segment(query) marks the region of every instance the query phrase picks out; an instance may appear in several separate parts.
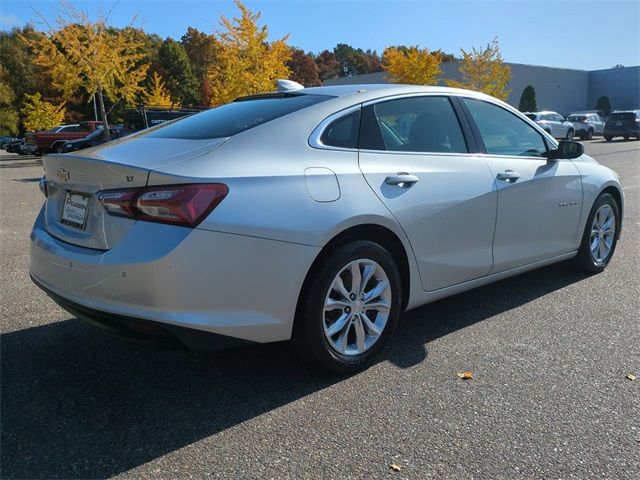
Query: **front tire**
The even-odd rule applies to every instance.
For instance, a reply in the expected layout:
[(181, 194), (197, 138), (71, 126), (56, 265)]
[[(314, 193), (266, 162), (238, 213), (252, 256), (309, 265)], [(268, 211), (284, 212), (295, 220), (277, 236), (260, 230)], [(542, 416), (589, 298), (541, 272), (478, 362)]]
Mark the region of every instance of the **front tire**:
[(606, 142), (611, 142), (613, 137), (611, 136), (609, 136), (605, 135), (604, 138)]
[(595, 201), (588, 217), (578, 255), (574, 259), (574, 264), (581, 270), (593, 274), (602, 272), (610, 261), (615, 251), (620, 224), (619, 207), (614, 197), (607, 193), (603, 193)]
[(570, 128), (567, 132), (567, 134), (565, 139), (568, 140), (573, 140), (574, 136), (574, 130)]
[(369, 241), (355, 241), (341, 247), (322, 259), (321, 264), (311, 272), (303, 290), (292, 336), (292, 347), (303, 359), (321, 368), (341, 373), (350, 373), (362, 370), (370, 366), (386, 347), (397, 325), (401, 309), (402, 287), (398, 267), (389, 252), (379, 244)]

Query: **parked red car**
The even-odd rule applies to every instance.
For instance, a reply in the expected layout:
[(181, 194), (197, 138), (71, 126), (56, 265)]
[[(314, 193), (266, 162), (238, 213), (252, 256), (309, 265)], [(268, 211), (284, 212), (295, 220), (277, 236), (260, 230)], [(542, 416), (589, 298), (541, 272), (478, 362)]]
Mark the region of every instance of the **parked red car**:
[(39, 155), (51, 152), (62, 153), (67, 141), (85, 137), (96, 130), (103, 123), (99, 121), (85, 121), (78, 124), (70, 125), (64, 125), (47, 130), (38, 132), (30, 132), (25, 135), (25, 149)]

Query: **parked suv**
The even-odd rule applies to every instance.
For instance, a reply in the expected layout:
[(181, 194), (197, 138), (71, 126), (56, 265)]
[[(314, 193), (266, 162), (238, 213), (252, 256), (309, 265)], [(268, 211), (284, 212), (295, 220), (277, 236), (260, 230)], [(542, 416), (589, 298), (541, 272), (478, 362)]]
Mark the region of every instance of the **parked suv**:
[(588, 140), (592, 139), (593, 135), (603, 135), (605, 122), (601, 116), (595, 113), (573, 113), (568, 115), (567, 120), (573, 124), (575, 133), (577, 135), (583, 140), (587, 139)]
[(556, 112), (550, 111), (544, 111), (540, 112), (524, 112), (525, 115), (534, 121), (555, 138), (562, 139), (572, 140), (575, 134), (575, 129), (572, 123), (565, 120), (564, 117)]
[(604, 130), (604, 137), (606, 141), (611, 141), (614, 137), (621, 136), (627, 141), (631, 136), (640, 140), (640, 110), (635, 110), (631, 111), (619, 111), (613, 112), (606, 122)]

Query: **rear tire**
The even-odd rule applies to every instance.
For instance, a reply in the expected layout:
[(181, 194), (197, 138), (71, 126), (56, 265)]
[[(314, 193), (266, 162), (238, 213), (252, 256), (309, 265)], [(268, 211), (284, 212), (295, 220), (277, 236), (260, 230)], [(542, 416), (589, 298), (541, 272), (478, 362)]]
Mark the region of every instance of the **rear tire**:
[(625, 141), (628, 141), (630, 137), (629, 136), (625, 136), (623, 137)]
[[(321, 260), (321, 264), (311, 272), (302, 291), (293, 331), (291, 344), (298, 356), (316, 366), (339, 373), (350, 373), (366, 369), (379, 357), (392, 337), (400, 316), (402, 289), (398, 267), (389, 252), (380, 245), (370, 241), (354, 241), (339, 248)], [(359, 283), (357, 271), (363, 281)]]
[(604, 138), (606, 142), (611, 142), (613, 137), (611, 136), (606, 136), (605, 134)]
[(578, 253), (573, 260), (574, 264), (579, 270), (592, 274), (600, 273), (606, 268), (614, 253), (617, 243), (617, 239), (620, 226), (619, 208), (615, 199), (611, 194), (603, 193), (595, 201), (589, 214)]
[(591, 140), (593, 137), (594, 133), (593, 129), (589, 129), (587, 132), (586, 138), (587, 140)]

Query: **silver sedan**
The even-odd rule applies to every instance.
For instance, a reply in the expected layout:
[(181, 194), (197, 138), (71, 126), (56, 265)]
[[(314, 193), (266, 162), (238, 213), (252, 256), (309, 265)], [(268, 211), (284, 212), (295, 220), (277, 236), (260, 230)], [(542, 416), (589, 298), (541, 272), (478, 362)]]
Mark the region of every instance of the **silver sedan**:
[(568, 261), (592, 274), (602, 271), (612, 258), (622, 226), (624, 198), (617, 174), (585, 155), (581, 143), (555, 140), (531, 120), (503, 102), (476, 92), (438, 87), (370, 85), (300, 88), (282, 81), (283, 91), (238, 99), (232, 103), (88, 149), (44, 158), (45, 174), (40, 184), (46, 200), (31, 232), (31, 274), (34, 281), (69, 312), (120, 333), (148, 338), (177, 338), (193, 348), (211, 348), (232, 343), (289, 341), (302, 357), (325, 368), (345, 372), (364, 368), (377, 358), (394, 333), (401, 311), (555, 262)]

